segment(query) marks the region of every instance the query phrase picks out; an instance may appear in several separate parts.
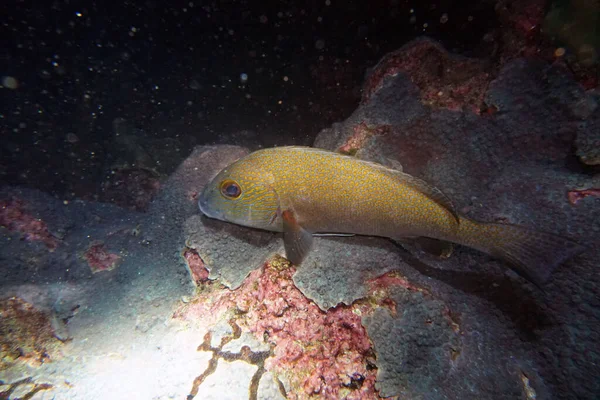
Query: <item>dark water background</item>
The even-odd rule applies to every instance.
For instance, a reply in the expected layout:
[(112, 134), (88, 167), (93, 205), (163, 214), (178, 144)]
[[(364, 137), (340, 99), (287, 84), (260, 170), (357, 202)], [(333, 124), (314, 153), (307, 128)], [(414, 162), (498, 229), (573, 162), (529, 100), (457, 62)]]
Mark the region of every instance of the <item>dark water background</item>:
[[(143, 151), (155, 155), (152, 168), (165, 177), (199, 144), (218, 142), (268, 146), (290, 144), (310, 145), (319, 130), (347, 117), (357, 106), (365, 73), (386, 53), (397, 49), (411, 39), (425, 34), (441, 41), (451, 51), (473, 56), (489, 56), (495, 47), (489, 40), (498, 26), (494, 2), (418, 1), (253, 1), (187, 2), (134, 1), (118, 2), (20, 1), (10, 0), (2, 4), (0, 71), (5, 87), (17, 84), (17, 88), (0, 90), (0, 181), (10, 184), (24, 184), (63, 197), (102, 198), (103, 185), (119, 165), (124, 145), (129, 152)], [(126, 119), (125, 133), (134, 138), (135, 144), (115, 141), (115, 119)]]

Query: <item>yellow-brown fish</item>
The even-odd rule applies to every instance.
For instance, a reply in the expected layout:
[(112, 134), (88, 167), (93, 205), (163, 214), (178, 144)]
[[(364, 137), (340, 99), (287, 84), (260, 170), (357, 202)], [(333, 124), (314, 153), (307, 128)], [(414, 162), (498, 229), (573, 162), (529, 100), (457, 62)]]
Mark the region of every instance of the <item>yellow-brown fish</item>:
[(554, 268), (571, 257), (583, 251), (584, 247), (569, 239), (515, 225), (476, 222), (459, 215), (449, 199), (441, 191), (421, 180), (405, 173), (374, 163), (341, 154), (308, 147), (280, 147), (256, 151), (234, 162), (219, 173), (204, 189), (199, 200), (200, 210), (209, 217), (245, 226), (284, 233), (285, 257), (298, 266), (310, 250), (314, 233), (354, 234), (386, 237), (398, 240), (420, 237), (466, 245), (507, 261), (522, 275), (539, 286), (547, 279)]

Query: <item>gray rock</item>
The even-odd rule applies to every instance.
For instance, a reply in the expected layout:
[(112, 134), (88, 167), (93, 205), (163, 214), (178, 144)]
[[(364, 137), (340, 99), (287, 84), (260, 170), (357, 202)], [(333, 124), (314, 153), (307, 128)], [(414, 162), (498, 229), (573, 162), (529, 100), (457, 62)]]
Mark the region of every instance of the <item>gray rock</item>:
[(248, 398), (251, 379), (258, 369), (258, 367), (242, 361), (229, 362), (219, 358), (216, 370), (208, 376), (204, 382), (200, 385), (197, 397), (204, 400), (238, 400)]
[(321, 309), (326, 310), (341, 303), (349, 305), (367, 294), (369, 280), (398, 268), (403, 262), (398, 252), (403, 250), (386, 239), (370, 237), (316, 237), (313, 249), (307, 258), (298, 269), (293, 278), (295, 284), (303, 293), (307, 297), (315, 302)]
[(253, 334), (244, 331), (239, 338), (231, 341), (224, 345), (221, 351), (223, 352), (236, 353), (240, 353), (242, 347), (247, 346), (251, 351), (256, 352), (264, 352), (269, 351), (270, 348), (268, 344), (262, 341), (257, 340)]
[(372, 315), (363, 317), (363, 323), (366, 328), (375, 348), (378, 369), (376, 387), (382, 397), (401, 395), (410, 398), (418, 398), (427, 393), (429, 399), (443, 398), (440, 388), (447, 377), (452, 366), (452, 352), (458, 352), (458, 334), (454, 332), (444, 304), (440, 301), (416, 292), (401, 288), (396, 288), (390, 298), (394, 301), (395, 314), (384, 308), (377, 308)]
[(276, 377), (270, 372), (265, 372), (262, 376), (259, 382), (257, 396), (257, 400), (285, 400), (286, 398), (281, 392), (279, 384)]
[(269, 256), (282, 250), (283, 245), (280, 236), (270, 232), (251, 229), (220, 221), (210, 219), (203, 216), (195, 215), (187, 220), (184, 225), (187, 246), (196, 250), (204, 262), (210, 273), (208, 279), (217, 279), (225, 285), (233, 289), (239, 287), (247, 275), (253, 270), (262, 266)]
[(214, 326), (210, 330), (211, 334), (211, 338), (210, 345), (213, 348), (217, 348), (221, 346), (223, 339), (229, 336), (233, 335), (233, 329), (229, 323), (225, 320), (221, 320)]

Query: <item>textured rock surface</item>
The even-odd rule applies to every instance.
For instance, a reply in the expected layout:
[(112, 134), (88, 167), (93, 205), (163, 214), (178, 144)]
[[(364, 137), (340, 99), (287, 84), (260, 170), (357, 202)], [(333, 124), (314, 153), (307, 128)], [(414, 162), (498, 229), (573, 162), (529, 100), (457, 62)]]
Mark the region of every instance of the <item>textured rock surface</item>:
[(362, 318), (376, 351), (377, 362), (379, 366), (376, 385), (380, 396), (385, 397), (400, 395), (409, 398), (417, 398), (428, 392), (430, 398), (443, 398), (443, 382), (448, 379), (453, 362), (453, 356), (460, 352), (458, 335), (453, 329), (447, 310), (441, 301), (432, 299), (428, 295), (397, 286), (392, 292), (389, 298), (393, 303), (392, 310), (381, 308), (376, 309), (372, 315)]
[(387, 54), (374, 68), (363, 87), (362, 103), (366, 104), (371, 100), (372, 96), (380, 90), (387, 76), (392, 76), (400, 73), (406, 75), (419, 89), (418, 96), (423, 103), (434, 108), (444, 108), (454, 110), (468, 109), (478, 113), (483, 107), (483, 97), (492, 75), (486, 70), (486, 63), (482, 60), (464, 57), (448, 53), (441, 45), (431, 40), (423, 38), (415, 40), (395, 51)]
[(250, 229), (242, 229), (235, 225), (212, 220), (200, 215), (195, 215), (187, 219), (184, 226), (187, 246), (196, 250), (209, 270), (209, 279), (217, 279), (225, 285), (231, 288), (237, 288), (248, 274), (262, 265), (268, 256), (278, 251), (282, 251), (283, 244), (280, 237), (274, 233)]
[(355, 237), (323, 238), (316, 237), (314, 243), (314, 249), (298, 269), (293, 278), (295, 284), (305, 295), (316, 303), (321, 309), (326, 310), (341, 303), (350, 305), (355, 301), (365, 297), (368, 293), (368, 281), (398, 267), (403, 261), (399, 254), (403, 250), (386, 239), (370, 237)]
[(269, 351), (269, 346), (265, 343), (257, 340), (254, 335), (253, 335), (248, 332), (242, 332), (239, 338), (236, 339), (229, 342), (223, 346), (222, 351), (238, 354), (242, 351), (244, 346), (247, 346), (250, 350), (258, 352), (262, 352)]
[(582, 129), (578, 134), (576, 142), (577, 155), (582, 162), (588, 165), (592, 165), (596, 166), (600, 165), (600, 112), (599, 108), (600, 98), (600, 92), (595, 91), (589, 91), (586, 98), (577, 103), (573, 109), (574, 114), (581, 118)]
[(280, 391), (278, 382), (272, 373), (266, 372), (262, 377), (259, 384), (257, 395), (257, 400), (285, 400), (285, 396)]
[(250, 382), (258, 367), (242, 361), (229, 362), (224, 360), (219, 360), (215, 372), (210, 375), (203, 384), (198, 397), (203, 399), (218, 400), (238, 400), (248, 397)]

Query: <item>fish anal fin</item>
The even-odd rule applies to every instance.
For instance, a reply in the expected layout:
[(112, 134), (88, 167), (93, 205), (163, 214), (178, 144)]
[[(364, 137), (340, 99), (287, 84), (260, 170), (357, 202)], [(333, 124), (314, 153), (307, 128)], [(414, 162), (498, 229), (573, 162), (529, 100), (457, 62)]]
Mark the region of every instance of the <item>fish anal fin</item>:
[(284, 245), (286, 253), (286, 258), (295, 265), (300, 265), (312, 247), (313, 237), (311, 233), (300, 226), (294, 212), (290, 210), (286, 210), (282, 212), (282, 216), (284, 235)]

